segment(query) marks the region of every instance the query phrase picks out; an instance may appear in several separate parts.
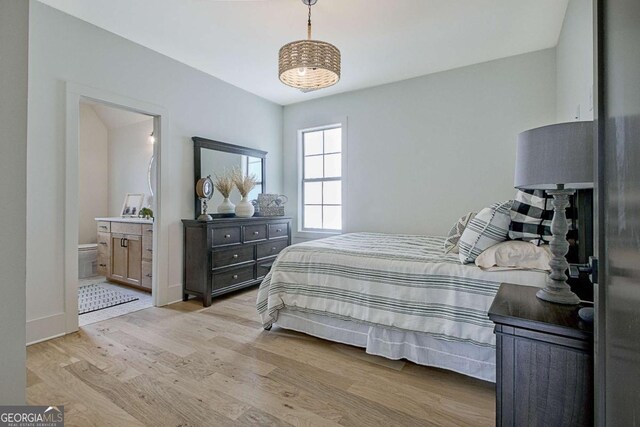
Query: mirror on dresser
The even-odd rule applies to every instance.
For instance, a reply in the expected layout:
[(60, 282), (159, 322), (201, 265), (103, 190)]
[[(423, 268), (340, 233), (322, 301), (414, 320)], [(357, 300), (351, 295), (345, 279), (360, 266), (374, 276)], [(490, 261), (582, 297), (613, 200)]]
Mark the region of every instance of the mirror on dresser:
[[(194, 185), (201, 178), (210, 175), (214, 183), (216, 174), (221, 175), (238, 167), (246, 174), (254, 174), (259, 182), (248, 196), (249, 200), (256, 199), (258, 194), (266, 191), (266, 158), (267, 152), (260, 150), (245, 147), (199, 137), (193, 137), (194, 147)], [(219, 192), (214, 191), (213, 197), (208, 203), (208, 212), (214, 214), (218, 205), (222, 203), (223, 199)], [(201, 204), (199, 198), (194, 195), (195, 202), (195, 216), (199, 215), (201, 211)], [(240, 199), (239, 193), (234, 190), (230, 197), (232, 203), (237, 204)]]

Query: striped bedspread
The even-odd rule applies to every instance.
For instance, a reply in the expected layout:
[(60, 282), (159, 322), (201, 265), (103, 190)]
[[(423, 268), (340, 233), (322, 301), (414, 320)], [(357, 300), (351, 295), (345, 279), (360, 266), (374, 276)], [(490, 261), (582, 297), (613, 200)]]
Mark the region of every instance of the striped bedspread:
[(473, 265), (462, 265), (456, 255), (443, 255), (443, 237), (365, 233), (352, 233), (290, 246), (280, 254), (260, 286), (257, 302), (257, 308), (265, 328), (277, 321), (279, 309), (285, 308), (394, 328), (427, 333), (439, 339), (467, 342), (482, 346), (495, 346), (493, 323), (487, 318), (487, 312), (504, 276), (484, 271)]

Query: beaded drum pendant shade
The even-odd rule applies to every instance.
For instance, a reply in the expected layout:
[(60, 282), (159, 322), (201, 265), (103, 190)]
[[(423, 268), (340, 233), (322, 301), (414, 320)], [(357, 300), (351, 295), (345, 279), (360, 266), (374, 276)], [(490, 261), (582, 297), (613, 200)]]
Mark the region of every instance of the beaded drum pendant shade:
[(283, 46), (279, 52), (279, 78), (284, 84), (307, 92), (331, 86), (338, 82), (340, 78), (341, 64), (341, 58), (340, 51), (332, 44), (325, 42), (311, 39), (311, 6), (315, 4), (318, 0), (301, 0), (309, 8), (307, 34), (307, 40), (294, 41)]

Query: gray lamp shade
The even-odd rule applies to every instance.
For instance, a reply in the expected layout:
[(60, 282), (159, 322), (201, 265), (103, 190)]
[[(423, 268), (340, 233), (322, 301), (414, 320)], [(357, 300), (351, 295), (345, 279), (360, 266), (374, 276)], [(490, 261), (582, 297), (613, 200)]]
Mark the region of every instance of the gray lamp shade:
[(514, 187), (521, 189), (557, 189), (561, 185), (568, 189), (581, 189), (593, 187), (593, 121), (582, 121), (556, 124), (533, 129), (520, 133), (517, 142), (515, 176)]

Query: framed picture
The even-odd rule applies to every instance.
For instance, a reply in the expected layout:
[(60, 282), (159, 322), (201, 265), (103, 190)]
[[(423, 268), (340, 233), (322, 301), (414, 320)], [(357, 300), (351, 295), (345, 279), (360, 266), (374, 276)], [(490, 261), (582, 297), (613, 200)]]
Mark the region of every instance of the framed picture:
[(121, 217), (137, 217), (143, 204), (144, 200), (144, 194), (140, 194), (128, 193), (125, 197), (121, 213)]

